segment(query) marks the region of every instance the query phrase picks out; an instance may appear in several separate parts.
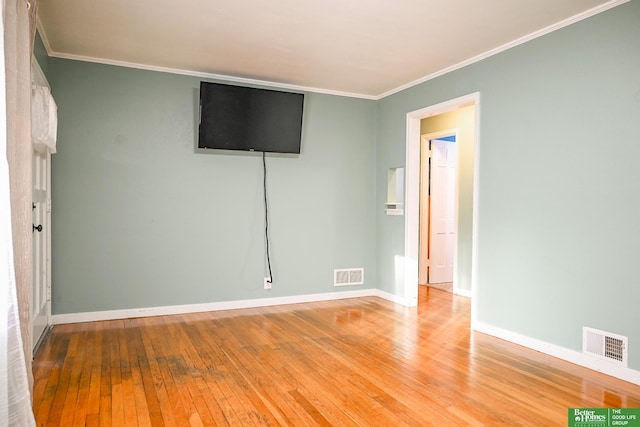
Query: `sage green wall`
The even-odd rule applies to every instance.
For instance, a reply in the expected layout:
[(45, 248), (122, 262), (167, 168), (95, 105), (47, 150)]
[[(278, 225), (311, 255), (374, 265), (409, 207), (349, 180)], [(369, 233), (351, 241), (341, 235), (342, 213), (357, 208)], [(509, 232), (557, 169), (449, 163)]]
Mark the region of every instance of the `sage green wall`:
[[(302, 152), (299, 156), (267, 154), (271, 258), (275, 282), (271, 291), (263, 290), (263, 279), (267, 274), (264, 246), (262, 161), (260, 153), (196, 153), (198, 78), (52, 58), (48, 59), (48, 76), (59, 110), (58, 152), (52, 159), (53, 201), (53, 314), (59, 314), (287, 296), (372, 288), (376, 287), (375, 244), (375, 130), (376, 110), (374, 101), (308, 93), (305, 100)], [(333, 268), (365, 267), (365, 286), (333, 288)]]
[(457, 228), (455, 278), (456, 282), (454, 285), (456, 289), (469, 291), (472, 289), (471, 276), (472, 261), (473, 199), (474, 156), (475, 136), (475, 105), (470, 105), (450, 112), (433, 116), (421, 120), (421, 135), (454, 129), (458, 130), (457, 141), (456, 139), (458, 162), (457, 160), (458, 195), (457, 210), (458, 208)]
[(53, 310), (54, 314), (332, 292), (332, 268), (365, 266), (367, 286), (403, 296), (401, 272), (396, 269), (404, 254), (404, 216), (384, 216), (388, 169), (405, 164), (406, 113), (461, 96), (480, 91), (479, 125), (478, 240), (476, 320), (542, 341), (580, 351), (583, 324), (630, 337), (629, 367), (640, 370), (640, 320), (637, 252), (640, 236), (638, 191), (640, 144), (640, 0), (633, 1), (482, 61), (375, 102), (308, 93), (302, 154), (297, 158), (268, 156), (275, 289), (261, 290), (265, 272), (262, 227), (261, 159), (256, 155), (195, 154), (196, 78), (49, 58), (46, 72), (59, 108), (59, 149), (53, 160)]
[[(480, 92), (479, 122), (478, 249), (476, 313), (477, 321), (580, 352), (583, 325), (630, 337), (629, 367), (640, 371), (640, 284), (638, 255), (640, 251), (640, 166), (640, 24), (640, 0), (632, 1), (472, 65), (382, 99), (378, 104), (377, 206), (384, 204), (386, 169), (404, 164), (406, 113), (465, 95)], [(377, 223), (378, 288), (391, 292), (398, 290), (394, 259), (404, 253), (404, 219), (385, 216), (379, 208)]]
[(46, 49), (38, 32), (36, 32), (34, 42), (34, 49), (33, 54), (37, 61), (44, 74), (47, 75), (48, 73), (48, 64), (49, 58), (47, 54)]

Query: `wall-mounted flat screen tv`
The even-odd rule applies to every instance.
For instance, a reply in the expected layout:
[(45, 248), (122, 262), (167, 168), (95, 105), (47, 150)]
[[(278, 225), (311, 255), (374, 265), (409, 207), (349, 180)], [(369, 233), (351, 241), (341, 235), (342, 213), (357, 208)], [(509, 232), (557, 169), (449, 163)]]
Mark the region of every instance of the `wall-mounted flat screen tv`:
[(236, 150), (283, 153), (300, 153), (303, 113), (304, 94), (206, 82), (200, 82), (200, 110), (198, 147), (208, 149)]

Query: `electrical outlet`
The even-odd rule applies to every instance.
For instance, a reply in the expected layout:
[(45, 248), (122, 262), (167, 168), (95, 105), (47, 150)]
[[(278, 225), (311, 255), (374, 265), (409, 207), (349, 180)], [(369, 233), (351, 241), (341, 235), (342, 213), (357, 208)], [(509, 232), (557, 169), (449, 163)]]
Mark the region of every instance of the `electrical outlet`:
[(264, 280), (264, 289), (271, 289), (272, 287), (272, 285), (270, 277), (265, 277)]

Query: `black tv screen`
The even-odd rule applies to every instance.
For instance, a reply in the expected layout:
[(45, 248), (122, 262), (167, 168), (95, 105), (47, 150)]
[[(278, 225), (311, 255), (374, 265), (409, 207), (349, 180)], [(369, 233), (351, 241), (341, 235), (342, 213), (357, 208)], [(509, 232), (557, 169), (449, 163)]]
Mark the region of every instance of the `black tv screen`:
[(304, 94), (206, 82), (200, 82), (200, 111), (198, 148), (287, 153), (300, 153)]

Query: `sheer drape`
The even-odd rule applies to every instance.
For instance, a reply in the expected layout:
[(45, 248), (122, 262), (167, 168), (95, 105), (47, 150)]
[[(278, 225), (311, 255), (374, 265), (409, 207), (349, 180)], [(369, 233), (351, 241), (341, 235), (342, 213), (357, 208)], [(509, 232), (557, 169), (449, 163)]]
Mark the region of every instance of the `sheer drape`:
[[(34, 426), (35, 423), (31, 407), (31, 396), (27, 373), (27, 366), (22, 343), (18, 304), (16, 292), (15, 272), (13, 268), (13, 258), (11, 225), (8, 164), (4, 155), (0, 159), (0, 288), (2, 293), (0, 297), (0, 364), (0, 426)], [(1, 138), (0, 149), (6, 149), (5, 138)], [(4, 98), (4, 92), (0, 96)]]
[(35, 425), (31, 408), (31, 389), (32, 385), (31, 362), (30, 309), (32, 255), (31, 240), (31, 160), (30, 116), (31, 56), (35, 26), (36, 0), (2, 0), (2, 55), (3, 63), (1, 80), (6, 83), (0, 91), (0, 102), (2, 109), (0, 116), (0, 150), (7, 155), (0, 158), (0, 425), (21, 427)]

